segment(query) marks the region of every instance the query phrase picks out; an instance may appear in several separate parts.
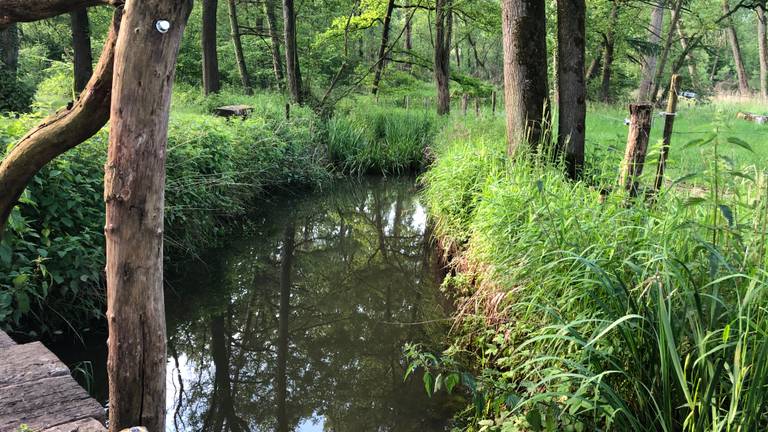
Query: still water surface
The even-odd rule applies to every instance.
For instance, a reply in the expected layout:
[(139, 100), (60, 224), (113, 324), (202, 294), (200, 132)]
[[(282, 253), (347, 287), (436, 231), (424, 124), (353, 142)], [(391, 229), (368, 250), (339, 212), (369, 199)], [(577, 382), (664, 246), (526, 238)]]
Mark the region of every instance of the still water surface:
[[(177, 277), (169, 277), (166, 299), (169, 345), (167, 408), (168, 431), (280, 431), (323, 432), (372, 431), (447, 431), (452, 412), (444, 399), (427, 397), (419, 376), (403, 381), (406, 365), (401, 352), (408, 341), (438, 348), (447, 330), (445, 302), (440, 296), (426, 213), (418, 200), (413, 179), (373, 179), (337, 183), (326, 192), (300, 198), (277, 199), (251, 221), (249, 228), (231, 238), (224, 248), (213, 250), (184, 266)], [(106, 400), (103, 342), (87, 349), (60, 352), (71, 363), (87, 360), (92, 367), (91, 391), (98, 399)]]

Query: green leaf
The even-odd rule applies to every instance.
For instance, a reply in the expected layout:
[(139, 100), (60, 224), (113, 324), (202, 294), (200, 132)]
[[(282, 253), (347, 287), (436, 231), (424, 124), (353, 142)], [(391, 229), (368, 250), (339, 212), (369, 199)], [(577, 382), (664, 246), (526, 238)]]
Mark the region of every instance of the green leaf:
[(27, 274), (20, 274), (13, 279), (13, 284), (15, 288), (20, 289), (24, 287), (29, 279), (29, 275)]
[(702, 203), (706, 202), (706, 199), (701, 197), (689, 197), (684, 204), (685, 207), (689, 207), (698, 205)]
[(25, 314), (29, 312), (30, 308), (30, 301), (29, 297), (26, 292), (22, 291), (18, 291), (15, 295), (18, 308), (21, 314)]
[(725, 328), (723, 332), (722, 339), (722, 340), (725, 345), (729, 339), (729, 338), (731, 327), (729, 323)]
[(744, 141), (738, 138), (734, 137), (730, 137), (726, 140), (730, 143), (738, 146), (749, 151), (749, 152), (754, 153), (754, 151), (750, 145)]
[(530, 426), (533, 431), (538, 432), (543, 430), (541, 414), (538, 409), (534, 408), (526, 414), (526, 419)]
[(424, 387), (427, 394), (431, 397), (433, 393), (434, 380), (433, 379), (432, 374), (428, 371), (427, 370), (424, 374), (423, 379)]
[(444, 383), (445, 385), (446, 391), (450, 394), (458, 383), (459, 383), (460, 379), (459, 374), (457, 373), (451, 373), (445, 377)]
[(721, 204), (718, 206), (723, 214), (723, 215), (727, 220), (729, 225), (732, 229), (735, 225), (734, 216), (732, 211), (731, 208), (726, 205)]

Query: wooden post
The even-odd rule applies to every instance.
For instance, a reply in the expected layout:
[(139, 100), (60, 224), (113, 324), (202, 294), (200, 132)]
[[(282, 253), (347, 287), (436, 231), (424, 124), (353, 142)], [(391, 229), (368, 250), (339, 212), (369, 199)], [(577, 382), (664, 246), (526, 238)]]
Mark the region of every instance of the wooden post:
[(139, 424), (154, 432), (165, 430), (166, 379), (166, 331), (163, 283), (163, 257), (166, 147), (171, 97), (178, 50), (187, 19), (192, 8), (192, 1), (128, 0), (126, 4), (115, 49), (108, 153), (105, 166), (104, 198), (106, 205), (106, 222), (104, 230), (106, 239), (107, 322), (108, 326), (109, 430), (114, 432)]
[(468, 105), (469, 99), (469, 95), (465, 93), (462, 98), (461, 106), (462, 112), (465, 117), (467, 116)]
[(497, 92), (494, 90), (492, 93), (492, 114), (495, 116), (497, 108)]
[(290, 120), (291, 116), (291, 107), (290, 103), (286, 103), (285, 108), (285, 118), (286, 120)]
[(476, 117), (480, 117), (481, 110), (480, 99), (479, 97), (475, 97), (475, 111)]
[(657, 194), (660, 190), (663, 182), (666, 164), (668, 158), (676, 113), (678, 98), (678, 92), (680, 85), (681, 77), (675, 73), (671, 79), (669, 91), (667, 108), (665, 113), (665, 121), (663, 135), (663, 141), (658, 163), (656, 176), (654, 186), (654, 194)]
[(632, 197), (636, 196), (638, 191), (638, 179), (643, 170), (648, 146), (649, 137), (651, 129), (652, 105), (648, 104), (630, 104), (630, 128), (625, 155), (621, 168), (620, 185), (626, 189)]

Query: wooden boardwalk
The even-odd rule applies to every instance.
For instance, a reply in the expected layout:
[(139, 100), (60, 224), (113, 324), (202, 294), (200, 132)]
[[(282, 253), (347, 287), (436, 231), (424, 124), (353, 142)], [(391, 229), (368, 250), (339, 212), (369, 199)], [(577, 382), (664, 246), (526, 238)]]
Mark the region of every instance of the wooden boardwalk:
[(104, 421), (105, 412), (102, 406), (87, 393), (72, 377), (69, 369), (52, 353), (39, 342), (17, 345), (5, 332), (0, 331), (0, 432), (15, 432), (23, 424), (36, 432), (105, 432)]

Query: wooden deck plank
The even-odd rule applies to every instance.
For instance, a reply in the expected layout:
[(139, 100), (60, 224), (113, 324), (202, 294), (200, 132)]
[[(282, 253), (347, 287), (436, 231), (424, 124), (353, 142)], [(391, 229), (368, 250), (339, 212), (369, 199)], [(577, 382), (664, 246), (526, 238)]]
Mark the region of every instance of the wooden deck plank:
[(27, 425), (34, 430), (43, 430), (80, 420), (84, 420), (92, 418), (100, 420), (104, 418), (104, 410), (70, 375), (45, 378), (39, 380), (18, 385), (5, 386), (0, 391), (0, 431), (11, 431), (23, 424)]
[(61, 425), (41, 431), (42, 432), (106, 432), (106, 429), (102, 423), (94, 419), (86, 419)]
[(0, 348), (5, 348), (10, 347), (16, 345), (14, 341), (4, 332), (0, 329)]
[(58, 358), (39, 342), (29, 343), (30, 344), (12, 346), (4, 350), (0, 364), (0, 388), (12, 385), (19, 385), (51, 377), (70, 376), (70, 370)]

